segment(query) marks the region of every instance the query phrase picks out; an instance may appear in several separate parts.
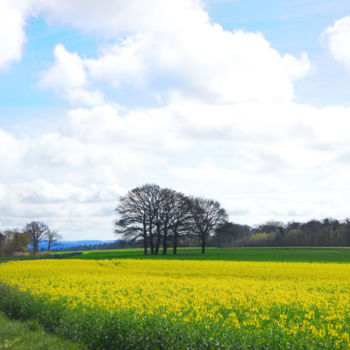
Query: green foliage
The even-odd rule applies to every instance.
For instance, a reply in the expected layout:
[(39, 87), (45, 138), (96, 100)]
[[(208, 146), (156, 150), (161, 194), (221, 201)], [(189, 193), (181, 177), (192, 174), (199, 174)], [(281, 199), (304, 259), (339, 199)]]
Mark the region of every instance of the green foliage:
[(255, 245), (260, 246), (270, 246), (273, 241), (275, 240), (276, 234), (277, 233), (273, 232), (267, 233), (263, 232), (261, 233), (254, 233), (249, 239), (253, 246)]

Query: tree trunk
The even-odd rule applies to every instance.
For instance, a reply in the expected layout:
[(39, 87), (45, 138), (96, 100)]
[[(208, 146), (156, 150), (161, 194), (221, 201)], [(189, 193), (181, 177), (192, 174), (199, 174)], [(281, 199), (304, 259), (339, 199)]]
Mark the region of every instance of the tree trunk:
[(205, 239), (205, 234), (201, 234), (201, 249), (202, 247), (201, 251), (203, 255), (205, 252), (205, 248), (206, 244)]
[(144, 255), (148, 255), (148, 250), (147, 233), (147, 228), (145, 220), (143, 220), (143, 231), (144, 247)]
[(38, 250), (38, 243), (36, 239), (34, 239), (33, 242), (33, 254), (36, 255)]
[(177, 253), (177, 243), (178, 237), (177, 237), (178, 235), (176, 230), (174, 230), (173, 246), (173, 255), (176, 255)]
[(147, 240), (147, 236), (144, 235), (143, 237), (144, 239), (144, 255), (148, 255), (148, 249)]
[(167, 253), (167, 229), (164, 230), (163, 245), (163, 250), (162, 255), (166, 255)]
[(155, 255), (158, 255), (159, 254), (159, 250), (161, 241), (161, 231), (160, 224), (157, 224), (157, 235), (156, 240)]
[(151, 255), (154, 255), (154, 247), (153, 234), (152, 229), (153, 229), (152, 225), (152, 221), (149, 225), (149, 229), (150, 243)]

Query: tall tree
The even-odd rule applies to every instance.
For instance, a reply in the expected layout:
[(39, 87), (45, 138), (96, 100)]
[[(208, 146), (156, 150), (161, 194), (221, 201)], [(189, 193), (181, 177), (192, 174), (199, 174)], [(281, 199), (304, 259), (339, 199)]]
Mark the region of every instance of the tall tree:
[(179, 192), (176, 192), (175, 197), (175, 209), (170, 219), (169, 226), (172, 233), (173, 253), (175, 256), (177, 253), (177, 249), (179, 241), (182, 236), (191, 232), (192, 227), (191, 212), (190, 214), (189, 202), (188, 198), (183, 194)]
[(44, 238), (49, 230), (49, 227), (45, 224), (42, 222), (34, 221), (28, 224), (27, 224), (24, 231), (29, 237), (33, 246), (33, 254), (36, 255), (38, 251), (38, 245)]
[(222, 208), (219, 202), (214, 200), (197, 197), (191, 197), (188, 199), (189, 203), (189, 208), (193, 222), (193, 230), (198, 234), (200, 241), (203, 255), (205, 252), (205, 250), (209, 236), (215, 233), (216, 228), (227, 220), (227, 215), (226, 211)]
[(170, 189), (166, 188), (161, 190), (160, 203), (158, 213), (159, 218), (161, 223), (160, 229), (161, 227), (161, 234), (163, 242), (163, 249), (162, 254), (165, 255), (167, 254), (168, 242), (170, 230), (177, 212), (179, 210), (177, 200), (177, 192)]
[(161, 188), (157, 185), (151, 184), (147, 184), (140, 187), (137, 187), (131, 190), (124, 196), (120, 198), (120, 202), (116, 210), (118, 217), (115, 232), (118, 234), (122, 234), (125, 239), (132, 240), (143, 239), (144, 247), (144, 254), (147, 255), (149, 246), (152, 256), (155, 252), (155, 239), (156, 235), (155, 231), (156, 227), (160, 201), (160, 194)]

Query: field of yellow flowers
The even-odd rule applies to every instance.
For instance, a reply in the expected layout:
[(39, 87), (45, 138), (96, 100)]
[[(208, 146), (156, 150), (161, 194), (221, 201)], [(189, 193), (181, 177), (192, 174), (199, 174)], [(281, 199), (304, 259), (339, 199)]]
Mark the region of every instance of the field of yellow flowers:
[(13, 317), (35, 318), (47, 328), (77, 341), (84, 342), (93, 349), (220, 349), (350, 349), (350, 266), (345, 264), (283, 263), (208, 261), (126, 260), (45, 260), (7, 263), (0, 265), (0, 308)]

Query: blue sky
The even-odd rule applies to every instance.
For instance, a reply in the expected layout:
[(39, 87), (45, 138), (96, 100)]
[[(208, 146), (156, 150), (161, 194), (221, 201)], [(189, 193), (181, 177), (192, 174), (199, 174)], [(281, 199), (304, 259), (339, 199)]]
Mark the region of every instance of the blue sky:
[(60, 231), (66, 239), (113, 239), (114, 208), (120, 195), (136, 185), (149, 182), (220, 200), (227, 209), (233, 221), (254, 224), (269, 220), (303, 220), (328, 216), (344, 218), (348, 215), (344, 208), (350, 196), (347, 186), (350, 146), (345, 130), (350, 122), (350, 70), (350, 3), (346, 1), (209, 1), (203, 4), (195, 0), (153, 0), (146, 5), (140, 0), (128, 2), (104, 0), (98, 4), (79, 1), (0, 0), (0, 88), (0, 198), (2, 202), (0, 228), (19, 227), (32, 220), (42, 220)]

